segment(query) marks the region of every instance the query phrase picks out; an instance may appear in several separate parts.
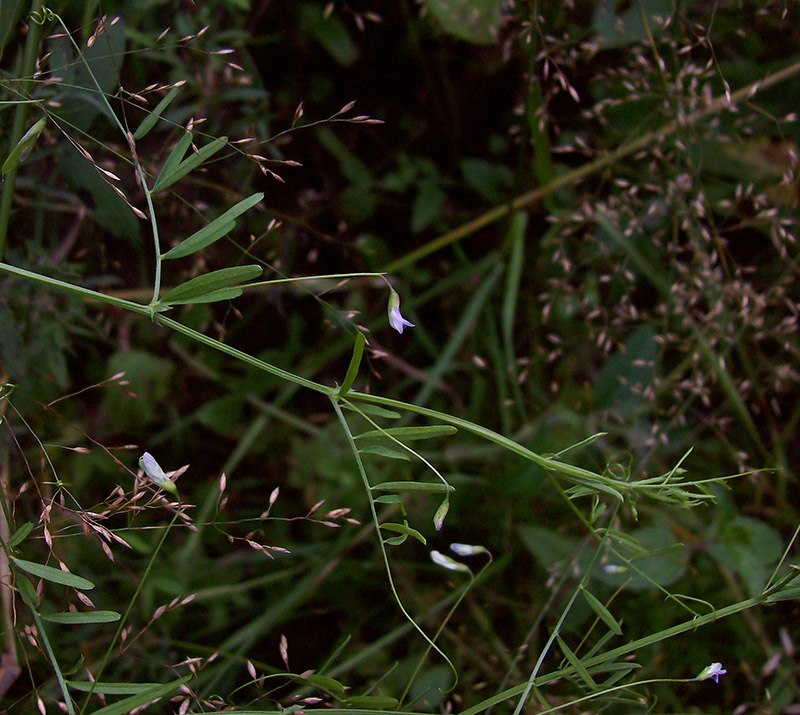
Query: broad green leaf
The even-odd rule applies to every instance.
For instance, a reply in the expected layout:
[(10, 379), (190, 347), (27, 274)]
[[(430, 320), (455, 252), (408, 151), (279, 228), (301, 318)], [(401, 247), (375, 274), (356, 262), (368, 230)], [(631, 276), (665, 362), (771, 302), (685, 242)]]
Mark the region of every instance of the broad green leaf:
[(393, 448), (380, 445), (371, 445), (359, 450), (360, 454), (371, 454), (399, 460), (410, 461), (410, 457), (408, 453)]
[(83, 578), (46, 565), (11, 557), (11, 561), (19, 568), (24, 571), (39, 578), (55, 583), (68, 586), (82, 590), (90, 590), (95, 587), (93, 583)]
[(444, 193), (434, 179), (430, 178), (421, 181), (412, 208), (410, 223), (411, 231), (416, 234), (426, 229), (430, 224), (438, 219), (445, 204), (446, 198)]
[[(200, 149), (179, 164), (167, 174), (162, 170), (157, 179), (151, 191), (153, 193), (163, 190), (167, 188), (187, 174), (204, 163), (208, 159), (221, 149), (227, 144), (227, 137), (221, 137), (214, 140)], [(164, 168), (168, 168), (166, 162)]]
[(249, 265), (247, 266), (239, 266), (222, 269), (198, 276), (170, 290), (160, 299), (160, 303), (167, 304), (174, 304), (183, 302), (226, 289), (258, 277), (262, 274), (263, 270), (259, 265)]
[(42, 619), (50, 622), (64, 624), (76, 625), (117, 622), (120, 618), (120, 614), (114, 611), (104, 610), (98, 610), (87, 612), (66, 612), (50, 614), (40, 614)]
[(408, 536), (410, 536), (420, 541), (423, 545), (427, 544), (425, 537), (420, 532), (404, 524), (394, 523), (384, 523), (380, 524), (380, 528), (384, 530), (396, 532)]
[(500, 0), (426, 0), (425, 4), (433, 16), (440, 24), (445, 31), (460, 39), (476, 44), (491, 44), (496, 42), (500, 23)]
[(162, 114), (173, 100), (181, 87), (173, 87), (168, 93), (144, 119), (140, 124), (134, 134), (134, 140), (142, 139), (156, 123)]
[(356, 439), (366, 439), (387, 438), (392, 437), (399, 440), (416, 440), (427, 439), (451, 435), (457, 433), (457, 428), (449, 425), (434, 425), (423, 427), (408, 427), (388, 428), (384, 430), (371, 430), (355, 436)]
[(32, 149), (47, 123), (47, 119), (43, 117), (31, 126), (20, 139), (2, 165), (2, 175), (18, 167), (19, 163), (25, 159)]
[(170, 693), (191, 679), (191, 674), (179, 679), (163, 685), (155, 686), (123, 700), (94, 711), (91, 715), (127, 715), (132, 709), (156, 700)]
[(358, 330), (356, 337), (352, 355), (345, 377), (338, 391), (340, 397), (346, 394), (351, 388), (357, 376), (362, 357), (366, 339), (362, 332)]
[(208, 246), (231, 231), (235, 225), (235, 219), (261, 201), (264, 197), (264, 193), (256, 193), (238, 203), (204, 227), (161, 256), (164, 259), (174, 259), (187, 256)]
[(387, 696), (382, 696), (365, 695), (361, 696), (352, 696), (345, 701), (346, 706), (358, 709), (375, 709), (380, 710), (397, 709), (399, 703), (398, 699)]
[(600, 619), (604, 622), (615, 635), (622, 635), (622, 630), (619, 623), (601, 601), (595, 597), (592, 593), (585, 589), (583, 589), (582, 593), (587, 602)]
[(453, 487), (449, 485), (441, 483), (414, 482), (410, 481), (395, 481), (380, 483), (369, 488), (374, 491), (412, 492), (447, 492), (454, 491)]
[(350, 66), (358, 59), (359, 55), (358, 47), (353, 41), (344, 22), (334, 13), (326, 14), (321, 4), (305, 2), (299, 4), (297, 15), (297, 23), (301, 31), (310, 33), (316, 42), (339, 64), (343, 66)]
[(5, 544), (10, 548), (14, 548), (24, 541), (24, 540), (33, 529), (34, 525), (30, 522), (26, 522), (20, 527), (15, 532), (8, 540)]

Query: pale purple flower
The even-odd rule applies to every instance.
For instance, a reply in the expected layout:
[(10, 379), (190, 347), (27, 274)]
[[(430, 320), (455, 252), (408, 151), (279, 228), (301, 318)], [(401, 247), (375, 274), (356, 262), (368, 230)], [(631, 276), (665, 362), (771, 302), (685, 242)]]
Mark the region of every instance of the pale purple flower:
[(405, 327), (415, 327), (415, 325), (404, 318), (403, 317), (400, 312), (400, 299), (399, 294), (395, 291), (391, 289), (388, 305), (388, 317), (390, 326), (402, 334)]
[(177, 496), (177, 489), (174, 483), (164, 472), (155, 459), (149, 453), (145, 452), (139, 459), (139, 465), (147, 476), (160, 488)]
[(698, 680), (713, 679), (717, 684), (719, 681), (719, 676), (727, 673), (727, 670), (723, 669), (721, 663), (715, 661), (705, 668), (695, 679)]
[(469, 573), (470, 571), (467, 566), (456, 561), (434, 549), (430, 554), (432, 561), (438, 565), (450, 570), (465, 572)]

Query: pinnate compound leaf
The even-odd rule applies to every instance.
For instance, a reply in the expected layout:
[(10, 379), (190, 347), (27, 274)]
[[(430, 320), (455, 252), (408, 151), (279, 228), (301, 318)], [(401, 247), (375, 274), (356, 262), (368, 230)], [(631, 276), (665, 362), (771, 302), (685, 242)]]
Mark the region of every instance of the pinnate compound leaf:
[(11, 557), (11, 561), (20, 569), (32, 575), (54, 583), (71, 587), (82, 590), (92, 590), (95, 586), (92, 582), (86, 579), (64, 571), (46, 565)]
[(232, 289), (238, 290), (235, 286), (258, 277), (262, 274), (263, 270), (259, 265), (249, 265), (225, 268), (198, 276), (168, 291), (159, 301), (163, 304), (174, 304), (185, 303), (189, 301), (199, 302), (199, 298), (207, 298), (213, 294)]
[(235, 219), (261, 201), (264, 197), (264, 193), (256, 193), (238, 203), (204, 227), (184, 240), (166, 253), (162, 255), (162, 259), (175, 259), (190, 255), (210, 245), (230, 232), (235, 227)]

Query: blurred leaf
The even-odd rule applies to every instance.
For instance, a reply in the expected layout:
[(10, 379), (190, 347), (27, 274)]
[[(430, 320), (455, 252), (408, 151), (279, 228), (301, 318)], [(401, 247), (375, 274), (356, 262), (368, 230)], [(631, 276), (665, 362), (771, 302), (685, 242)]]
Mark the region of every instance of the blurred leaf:
[[(722, 564), (736, 573), (745, 583), (750, 596), (754, 597), (760, 594), (783, 551), (783, 543), (781, 537), (774, 527), (764, 522), (748, 516), (737, 516), (724, 524), (709, 546), (710, 551)], [(718, 527), (714, 524), (710, 530), (712, 534)]]
[[(664, 20), (671, 17), (673, 10), (672, 0), (638, 0), (633, 3), (621, 3), (617, 0), (601, 0), (596, 5), (592, 25), (595, 35), (595, 43), (608, 48), (623, 47), (635, 42), (647, 40), (647, 30), (642, 16), (646, 16), (649, 29), (654, 37), (660, 34)], [(620, 7), (625, 9), (621, 12), (617, 12)]]
[(193, 415), (200, 424), (218, 434), (227, 437), (233, 437), (239, 427), (241, 427), (244, 414), (245, 402), (244, 395), (233, 393), (215, 399), (206, 401)]
[(648, 325), (640, 325), (635, 329), (615, 355), (607, 359), (594, 382), (593, 391), (596, 410), (612, 410), (622, 418), (629, 418), (645, 399), (644, 391), (653, 382), (659, 348), (653, 328)]
[(61, 36), (48, 41), (49, 66), (54, 76), (61, 78), (61, 82), (57, 85), (57, 100), (60, 105), (54, 112), (60, 123), (65, 123), (78, 132), (85, 132), (100, 112), (113, 121), (106, 103), (99, 97), (95, 79), (103, 93), (107, 95), (114, 94), (118, 86), (119, 75), (125, 58), (126, 36), (126, 24), (120, 17), (114, 25), (107, 21), (93, 45), (84, 49), (80, 58), (74, 55), (69, 37)]
[[(676, 538), (666, 520), (659, 519), (656, 523), (635, 530), (625, 535), (625, 540), (614, 539), (614, 547), (619, 556), (615, 556), (609, 549), (607, 558), (602, 564), (597, 564), (592, 575), (600, 581), (614, 587), (622, 587), (627, 590), (638, 591), (649, 589), (656, 586), (667, 587), (682, 578), (687, 572), (688, 553)], [(622, 567), (617, 573), (607, 567)], [(635, 539), (633, 545), (627, 540)]]
[(337, 63), (343, 66), (350, 66), (355, 63), (359, 56), (358, 50), (341, 20), (332, 12), (326, 16), (321, 5), (304, 2), (298, 7), (298, 26), (302, 31), (310, 33), (320, 46), (324, 48)]
[(477, 158), (466, 158), (461, 161), (461, 171), (468, 185), (487, 201), (493, 203), (500, 203), (508, 199), (508, 193), (513, 183), (513, 173), (511, 169), (505, 166)]
[(138, 433), (163, 413), (165, 401), (169, 393), (174, 367), (172, 362), (138, 350), (116, 352), (108, 361), (106, 372), (107, 378), (123, 371), (129, 384), (124, 387), (112, 387), (104, 391), (103, 408), (110, 421), (109, 428), (115, 432), (133, 431)]
[(57, 158), (59, 167), (77, 192), (78, 196), (90, 211), (92, 216), (101, 226), (109, 231), (116, 237), (121, 238), (138, 247), (140, 243), (139, 220), (125, 201), (116, 193), (93, 165), (70, 144), (60, 147)]
[(430, 224), (439, 218), (445, 203), (445, 196), (436, 181), (432, 179), (426, 179), (421, 182), (415, 199), (412, 206), (412, 212), (410, 224), (413, 233), (419, 233), (426, 229)]
[(425, 0), (426, 6), (445, 31), (463, 40), (476, 44), (493, 44), (497, 39), (500, 22), (500, 0)]

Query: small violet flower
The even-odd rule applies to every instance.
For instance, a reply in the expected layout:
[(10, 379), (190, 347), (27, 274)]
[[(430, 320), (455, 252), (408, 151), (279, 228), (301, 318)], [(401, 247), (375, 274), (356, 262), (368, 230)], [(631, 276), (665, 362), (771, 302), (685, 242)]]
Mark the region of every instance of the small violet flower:
[(405, 327), (415, 327), (415, 325), (404, 318), (403, 317), (400, 312), (400, 297), (398, 293), (392, 289), (390, 295), (388, 305), (388, 317), (390, 326), (402, 334)]
[(698, 680), (713, 679), (717, 684), (719, 681), (719, 676), (727, 673), (727, 670), (723, 669), (721, 663), (715, 662), (706, 667), (695, 679)]
[(149, 453), (145, 452), (139, 459), (139, 465), (146, 475), (160, 488), (171, 493), (177, 497), (177, 489), (174, 483), (164, 472), (158, 463)]

